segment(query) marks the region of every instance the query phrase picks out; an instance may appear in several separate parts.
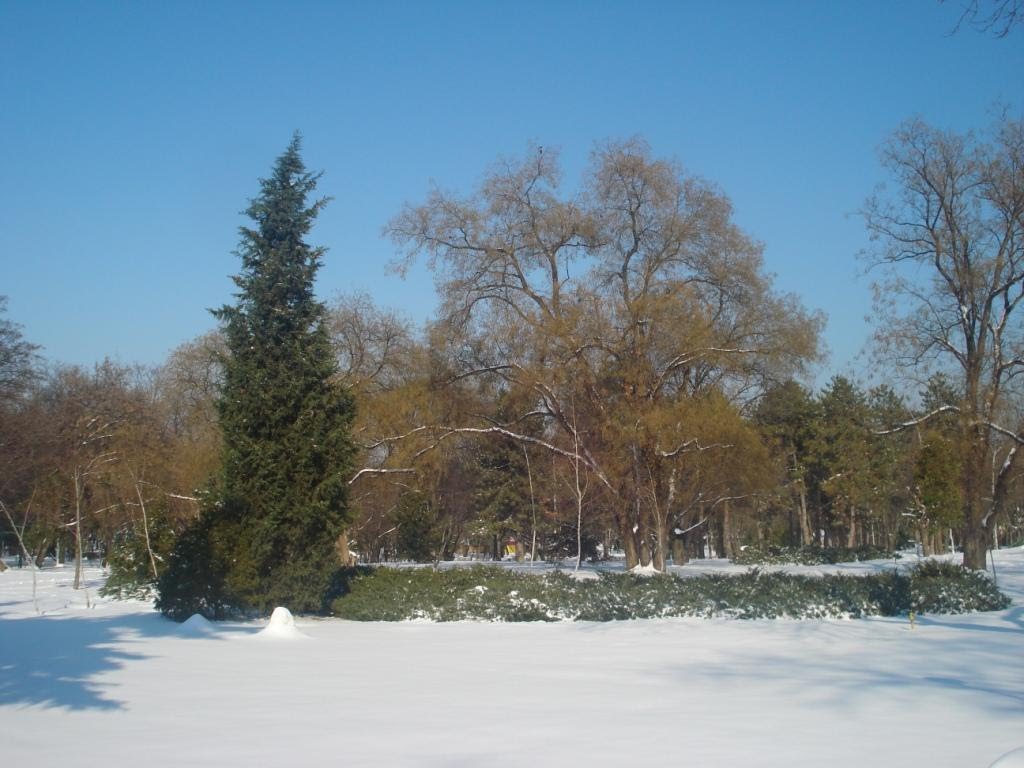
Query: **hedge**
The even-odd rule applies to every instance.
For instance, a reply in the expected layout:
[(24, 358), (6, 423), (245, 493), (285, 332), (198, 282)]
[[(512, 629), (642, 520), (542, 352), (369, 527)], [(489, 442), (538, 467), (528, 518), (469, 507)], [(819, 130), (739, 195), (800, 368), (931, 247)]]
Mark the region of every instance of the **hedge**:
[(331, 604), (335, 617), (363, 621), (429, 620), (434, 621), (602, 621), (674, 617), (787, 618), (797, 619), (878, 616), (955, 613), (1004, 609), (1011, 603), (986, 575), (946, 563), (928, 561), (906, 572), (889, 571), (867, 576), (835, 575), (803, 576), (753, 569), (741, 575), (708, 575), (684, 578), (671, 575), (600, 574), (596, 579), (579, 580), (560, 572), (538, 575), (485, 566), (440, 570), (425, 568), (363, 568), (350, 572), (342, 595)]
[(746, 546), (734, 554), (732, 560), (737, 565), (781, 565), (785, 564), (806, 565), (817, 565), (885, 559), (899, 559), (899, 554), (877, 547), (866, 545), (854, 548), (805, 546), (801, 547), (769, 546)]

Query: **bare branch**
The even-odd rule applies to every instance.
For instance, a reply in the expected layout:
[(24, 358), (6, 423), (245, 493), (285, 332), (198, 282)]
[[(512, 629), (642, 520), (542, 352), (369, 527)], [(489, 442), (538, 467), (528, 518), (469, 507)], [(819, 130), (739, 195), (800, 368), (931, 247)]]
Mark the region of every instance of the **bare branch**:
[(716, 443), (705, 446), (701, 446), (697, 438), (685, 442), (672, 451), (662, 451), (658, 449), (658, 455), (664, 458), (673, 458), (683, 453), (687, 453), (691, 451), (702, 452), (717, 448), (732, 448), (735, 446), (731, 444)]
[(197, 503), (201, 501), (199, 498), (177, 494), (171, 493), (164, 494), (169, 498), (191, 501)]
[(924, 423), (939, 415), (946, 413), (960, 413), (961, 409), (957, 406), (945, 405), (930, 412), (918, 418), (901, 423), (890, 429), (873, 431), (873, 434), (880, 436), (894, 434), (901, 432)]
[(402, 474), (412, 474), (418, 471), (412, 468), (362, 468), (346, 483), (351, 486), (361, 477), (367, 475)]

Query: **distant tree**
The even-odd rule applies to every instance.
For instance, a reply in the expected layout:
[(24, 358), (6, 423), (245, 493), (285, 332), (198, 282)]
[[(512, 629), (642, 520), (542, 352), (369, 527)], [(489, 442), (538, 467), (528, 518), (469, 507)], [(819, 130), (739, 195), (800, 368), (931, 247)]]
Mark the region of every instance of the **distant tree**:
[[(336, 544), (349, 515), (347, 493), (353, 450), (350, 433), (354, 410), (350, 393), (336, 381), (337, 367), (325, 325), (325, 307), (314, 297), (314, 281), (325, 249), (308, 245), (305, 239), (326, 199), (308, 202), (320, 175), (307, 173), (300, 155), (300, 140), (297, 133), (245, 213), (256, 225), (241, 228), (237, 303), (214, 312), (222, 323), (228, 352), (223, 361), (223, 384), (217, 408), (224, 444), (222, 479), (213, 502), (204, 509), (195, 534), (183, 538), (183, 545), (161, 582), (160, 609), (182, 618), (194, 609), (216, 614), (228, 606), (265, 612), (280, 604), (297, 611), (323, 611), (329, 587), (340, 562)], [(198, 587), (201, 598), (193, 601), (188, 591), (196, 589), (195, 576), (182, 571), (197, 564), (209, 577)]]
[(173, 350), (157, 371), (155, 384), (159, 399), (163, 402), (170, 427), (175, 434), (189, 442), (208, 442), (214, 434), (220, 435), (217, 422), (216, 403), (224, 378), (223, 365), (229, 354), (222, 334), (214, 331), (182, 344)]
[(328, 307), (326, 325), (338, 363), (340, 379), (357, 398), (364, 393), (374, 394), (399, 386), (407, 376), (410, 355), (415, 347), (414, 333), (411, 324), (396, 312), (377, 307), (367, 294), (339, 295)]
[(154, 383), (154, 399), (159, 403), (165, 428), (173, 439), (174, 451), (168, 462), (178, 478), (176, 485), (188, 493), (207, 486), (220, 470), (223, 451), (220, 426), (217, 417), (217, 399), (223, 380), (223, 362), (228, 355), (223, 336), (218, 332), (211, 332), (181, 345), (172, 351), (165, 362), (156, 371)]
[(814, 542), (814, 533), (808, 501), (811, 478), (810, 473), (811, 447), (818, 416), (817, 404), (805, 387), (794, 381), (790, 380), (768, 389), (759, 402), (754, 413), (754, 421), (768, 440), (773, 453), (783, 464), (784, 493), (795, 511), (796, 525), (792, 526), (798, 533), (800, 544), (806, 546)]
[(924, 549), (925, 554), (933, 554), (940, 550), (939, 542), (944, 531), (962, 524), (962, 494), (959, 479), (961, 471), (955, 443), (936, 431), (929, 431), (922, 435), (921, 444), (914, 461), (913, 472), (913, 507), (918, 527), (918, 538)]
[[(949, 377), (941, 372), (929, 376), (920, 393), (920, 409), (918, 414), (932, 414), (924, 423), (915, 426), (913, 445), (908, 454), (911, 466), (909, 514), (916, 527), (915, 535), (925, 554), (932, 554), (943, 551), (947, 543), (946, 535), (950, 529), (961, 530), (964, 526), (964, 510), (961, 484), (962, 472), (957, 412), (948, 409), (949, 404), (961, 402), (962, 395)], [(895, 419), (889, 423), (898, 423), (908, 419)]]
[(872, 447), (868, 416), (867, 397), (861, 388), (844, 376), (834, 376), (818, 397), (819, 416), (813, 440), (813, 452), (821, 489), (831, 513), (832, 528), (845, 532), (844, 545), (851, 548), (857, 545), (859, 532), (858, 528), (868, 507), (875, 482), (871, 469)]
[(393, 513), (393, 520), (396, 531), (396, 548), (398, 557), (416, 562), (428, 562), (437, 558), (439, 548), (442, 544), (441, 531), (438, 530), (438, 521), (436, 515), (432, 512), (430, 500), (419, 491), (410, 491), (401, 497)]
[[(960, 458), (965, 566), (982, 570), (991, 536), (990, 521), (1004, 508), (1024, 442), (1024, 424), (1010, 406), (1021, 395), (1020, 384), (1024, 368), (1024, 325), (1021, 308), (1024, 280), (1024, 122), (1003, 117), (986, 142), (971, 134), (961, 135), (940, 131), (916, 119), (900, 127), (883, 149), (882, 162), (896, 183), (894, 195), (871, 198), (865, 208), (866, 223), (879, 247), (868, 256), (872, 265), (883, 273), (876, 290), (879, 353), (918, 380), (936, 371), (946, 374), (950, 385), (936, 394), (935, 409), (914, 422), (921, 423), (955, 414), (955, 452)], [(1011, 442), (993, 477), (992, 460), (1002, 440)]]
[[(23, 337), (20, 325), (0, 317), (0, 401), (6, 401), (24, 391), (38, 375), (37, 366), (37, 353), (39, 346), (26, 341)], [(0, 296), (0, 316), (7, 312), (7, 296)]]
[[(38, 376), (36, 352), (39, 346), (27, 342), (23, 337), (20, 326), (2, 317), (6, 312), (7, 296), (0, 296), (0, 500), (12, 505), (31, 474), (31, 419), (27, 418), (20, 400)], [(18, 529), (9, 514), (0, 519), (0, 536), (8, 534), (23, 546)], [(0, 562), (0, 570), (4, 569)]]
[(871, 488), (868, 494), (863, 543), (893, 549), (901, 542), (905, 541), (909, 532), (904, 515), (911, 504), (911, 475), (915, 441), (913, 433), (905, 432), (890, 436), (877, 434), (892, 424), (907, 421), (911, 413), (903, 398), (890, 385), (880, 385), (867, 392), (867, 416), (869, 431)]
[(511, 539), (528, 542), (533, 540), (532, 516), (536, 509), (531, 504), (527, 464), (528, 458), (521, 444), (509, 439), (477, 440), (472, 455), (472, 472), (475, 480), (473, 490), (472, 504), (477, 513), (477, 526), (473, 532), (474, 544), (483, 546), (497, 557), (503, 555), (499, 543)]

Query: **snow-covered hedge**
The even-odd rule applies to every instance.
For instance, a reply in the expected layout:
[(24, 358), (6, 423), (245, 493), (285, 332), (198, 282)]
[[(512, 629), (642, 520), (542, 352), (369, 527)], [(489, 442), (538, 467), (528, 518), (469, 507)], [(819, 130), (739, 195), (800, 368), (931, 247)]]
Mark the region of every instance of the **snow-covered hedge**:
[(801, 547), (790, 547), (773, 545), (761, 546), (750, 545), (744, 547), (733, 556), (733, 562), (740, 565), (781, 565), (785, 564), (808, 565), (816, 565), (898, 558), (899, 555), (881, 548), (867, 545), (855, 548), (805, 546)]
[(359, 570), (349, 581), (346, 594), (333, 602), (333, 613), (340, 618), (367, 621), (396, 621), (422, 619), (436, 621), (478, 620), (489, 621), (601, 621), (668, 617), (797, 618), (854, 617), (916, 613), (951, 613), (1004, 609), (1010, 602), (985, 575), (946, 564), (928, 563), (905, 574), (894, 572), (865, 576), (828, 575), (802, 576), (753, 570), (737, 576), (715, 575), (681, 578), (670, 575), (647, 577), (625, 574), (603, 574), (597, 579), (577, 580), (566, 574), (534, 575), (487, 567), (445, 570), (376, 568)]

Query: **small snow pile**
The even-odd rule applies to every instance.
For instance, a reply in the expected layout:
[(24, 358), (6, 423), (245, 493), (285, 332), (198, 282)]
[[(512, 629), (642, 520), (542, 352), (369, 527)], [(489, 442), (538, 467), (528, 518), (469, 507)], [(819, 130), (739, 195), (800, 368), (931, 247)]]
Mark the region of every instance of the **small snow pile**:
[(189, 619), (182, 623), (181, 628), (183, 633), (193, 636), (205, 636), (214, 633), (215, 629), (212, 623), (200, 614), (197, 613), (192, 615)]
[(662, 575), (660, 571), (651, 564), (644, 566), (637, 565), (628, 571), (631, 574), (643, 577), (648, 577)]
[(308, 637), (297, 629), (293, 615), (287, 608), (279, 606), (274, 609), (268, 624), (265, 628), (258, 633), (260, 637), (269, 637), (285, 639), (296, 639)]
[(991, 764), (990, 768), (1024, 768), (1024, 746), (1007, 753)]

